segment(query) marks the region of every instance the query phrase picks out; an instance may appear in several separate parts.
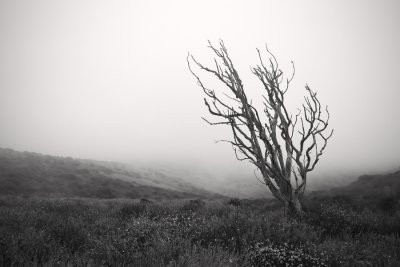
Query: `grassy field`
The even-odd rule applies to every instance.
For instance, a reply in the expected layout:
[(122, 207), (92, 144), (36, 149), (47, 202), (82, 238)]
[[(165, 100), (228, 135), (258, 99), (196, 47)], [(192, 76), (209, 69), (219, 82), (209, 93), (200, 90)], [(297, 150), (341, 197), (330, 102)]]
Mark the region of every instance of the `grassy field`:
[(398, 210), (370, 209), (364, 206), (356, 206), (347, 201), (330, 200), (306, 201), (307, 215), (301, 218), (288, 218), (281, 207), (273, 200), (187, 200), (165, 201), (130, 200), (58, 199), (4, 197), (0, 199), (0, 266), (400, 266), (400, 216)]

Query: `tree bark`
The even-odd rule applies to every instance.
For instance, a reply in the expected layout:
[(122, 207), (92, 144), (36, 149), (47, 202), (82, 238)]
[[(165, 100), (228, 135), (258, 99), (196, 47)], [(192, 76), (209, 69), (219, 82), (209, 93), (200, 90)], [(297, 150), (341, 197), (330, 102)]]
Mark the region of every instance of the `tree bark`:
[(303, 210), (301, 204), (298, 194), (293, 194), (292, 198), (288, 201), (287, 206), (287, 213), (290, 215), (296, 216), (300, 216), (303, 214)]

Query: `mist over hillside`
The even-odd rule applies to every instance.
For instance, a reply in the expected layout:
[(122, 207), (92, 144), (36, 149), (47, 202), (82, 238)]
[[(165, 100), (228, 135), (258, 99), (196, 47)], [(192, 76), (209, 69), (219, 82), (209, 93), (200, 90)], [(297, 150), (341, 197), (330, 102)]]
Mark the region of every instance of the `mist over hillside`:
[(400, 170), (390, 173), (378, 175), (365, 175), (361, 176), (355, 181), (349, 185), (340, 187), (334, 188), (330, 190), (332, 194), (339, 194), (349, 195), (357, 197), (376, 197), (391, 197), (400, 199)]
[(9, 149), (0, 148), (0, 194), (9, 195), (67, 197), (125, 198), (169, 198), (222, 197), (217, 194), (192, 185), (185, 181), (174, 177), (167, 174), (144, 168), (137, 168), (117, 163), (88, 160), (74, 159), (66, 157), (58, 157), (29, 152), (19, 152)]
[[(263, 184), (261, 175), (255, 171), (254, 166), (248, 162), (241, 162), (238, 164), (232, 164), (230, 169), (228, 165), (223, 169), (219, 168), (215, 169), (214, 166), (187, 164), (179, 164), (172, 162), (142, 162), (139, 164), (133, 161), (132, 166), (155, 170), (168, 174), (174, 177), (178, 177), (196, 186), (228, 196), (242, 198), (249, 198), (272, 197), (272, 195), (268, 188)], [(385, 173), (378, 170), (372, 172), (370, 171), (363, 172), (359, 170), (340, 168), (322, 171), (318, 170), (310, 175), (307, 185), (306, 191), (312, 191), (329, 190), (329, 189), (348, 185), (356, 180), (360, 176), (369, 173)]]
[[(19, 152), (9, 149), (0, 148), (0, 194), (21, 195), (51, 196), (55, 197), (66, 196), (109, 198), (187, 198), (200, 197), (211, 198), (223, 196), (238, 198), (257, 198), (272, 197), (271, 193), (250, 166), (240, 169), (227, 170), (220, 172), (214, 172), (200, 166), (176, 165), (151, 162), (139, 162), (123, 163), (78, 159), (67, 157), (59, 157), (30, 152)], [(328, 173), (311, 176), (307, 188), (307, 192), (327, 190), (334, 188), (343, 188), (356, 181), (359, 175), (346, 172)]]

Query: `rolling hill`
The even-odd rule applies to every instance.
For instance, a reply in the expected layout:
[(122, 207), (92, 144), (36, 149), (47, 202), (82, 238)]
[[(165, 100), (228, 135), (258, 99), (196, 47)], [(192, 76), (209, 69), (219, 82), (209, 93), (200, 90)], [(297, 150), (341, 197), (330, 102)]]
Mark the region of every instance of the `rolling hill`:
[(127, 165), (116, 163), (90, 160), (74, 159), (67, 157), (58, 157), (29, 152), (19, 152), (9, 149), (0, 148), (0, 195), (44, 196), (49, 197), (78, 197), (101, 198), (190, 198), (205, 197), (210, 198), (222, 196), (192, 185), (182, 180), (157, 171), (146, 168), (137, 168)]
[(400, 210), (400, 170), (394, 172), (380, 175), (365, 175), (361, 176), (355, 181), (346, 186), (337, 187), (329, 190), (312, 192), (307, 196), (310, 200), (316, 203), (327, 200), (333, 200), (338, 203), (356, 208), (360, 210), (365, 209), (365, 208), (379, 210), (393, 214), (395, 214), (397, 210)]
[(400, 170), (393, 173), (386, 174), (380, 175), (365, 175), (361, 176), (354, 182), (346, 186), (334, 188), (330, 190), (332, 193), (357, 196), (358, 197), (375, 197), (388, 196), (400, 198)]

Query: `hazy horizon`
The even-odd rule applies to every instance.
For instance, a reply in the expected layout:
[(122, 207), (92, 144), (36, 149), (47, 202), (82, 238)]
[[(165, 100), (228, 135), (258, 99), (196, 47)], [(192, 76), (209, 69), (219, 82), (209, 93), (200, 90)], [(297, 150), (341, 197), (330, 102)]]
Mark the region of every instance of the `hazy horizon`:
[[(210, 117), (203, 102), (203, 94), (188, 70), (186, 59), (188, 51), (205, 64), (212, 63), (213, 55), (207, 47), (207, 39), (216, 44), (222, 38), (250, 95), (262, 94), (262, 87), (248, 68), (258, 63), (256, 48), (263, 50), (266, 42), (289, 77), (291, 73), (290, 61), (294, 61), (296, 74), (292, 85), (288, 105), (294, 111), (303, 99), (305, 83), (318, 92), (321, 103), (329, 106), (332, 127), (335, 132), (314, 173), (384, 171), (400, 167), (399, 83), (400, 43), (400, 3), (396, 1), (333, 1), (329, 2), (311, 1), (294, 2), (284, 1), (144, 1), (56, 1), (46, 0), (22, 1), (0, 1), (0, 147), (61, 156), (110, 161), (156, 163), (202, 169), (219, 173), (246, 172), (254, 168), (249, 164), (237, 162), (230, 145), (214, 141), (232, 137), (229, 129), (207, 125), (200, 117)], [(207, 78), (207, 87), (214, 87), (218, 82)]]

